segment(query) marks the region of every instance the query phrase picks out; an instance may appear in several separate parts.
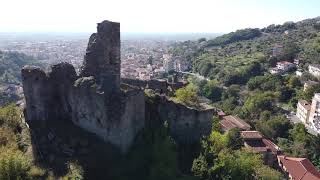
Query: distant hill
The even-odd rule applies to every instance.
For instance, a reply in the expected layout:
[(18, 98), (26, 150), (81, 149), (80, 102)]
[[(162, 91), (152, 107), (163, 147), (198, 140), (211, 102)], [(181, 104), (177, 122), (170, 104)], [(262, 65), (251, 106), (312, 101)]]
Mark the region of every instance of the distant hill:
[[(176, 56), (182, 56), (193, 65), (193, 71), (210, 78), (225, 83), (227, 78), (237, 73), (241, 73), (242, 69), (245, 68), (254, 62), (259, 62), (265, 70), (270, 67), (275, 65), (275, 62), (283, 60), (293, 61), (294, 58), (299, 58), (301, 63), (299, 67), (306, 69), (309, 63), (320, 63), (320, 17), (309, 19), (297, 22), (287, 22), (281, 25), (273, 25), (260, 29), (244, 29), (229, 33), (209, 40), (203, 39), (181, 42), (174, 44), (171, 48), (171, 52)], [(283, 46), (282, 53), (276, 57), (271, 57), (273, 48), (277, 44)]]
[(0, 84), (4, 85), (7, 84), (20, 84), (21, 82), (21, 76), (20, 72), (22, 67), (26, 65), (40, 65), (41, 67), (41, 63), (33, 58), (33, 57), (25, 55), (26, 54), (15, 52), (6, 52), (0, 51)]

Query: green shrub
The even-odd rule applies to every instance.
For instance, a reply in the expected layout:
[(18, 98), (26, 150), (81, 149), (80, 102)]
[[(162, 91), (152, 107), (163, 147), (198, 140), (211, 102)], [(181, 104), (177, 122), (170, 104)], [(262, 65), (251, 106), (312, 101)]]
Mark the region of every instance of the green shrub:
[(21, 179), (30, 179), (30, 177), (28, 173), (31, 168), (31, 162), (29, 158), (28, 158), (20, 151), (8, 148), (1, 148), (0, 151), (0, 179), (20, 180)]

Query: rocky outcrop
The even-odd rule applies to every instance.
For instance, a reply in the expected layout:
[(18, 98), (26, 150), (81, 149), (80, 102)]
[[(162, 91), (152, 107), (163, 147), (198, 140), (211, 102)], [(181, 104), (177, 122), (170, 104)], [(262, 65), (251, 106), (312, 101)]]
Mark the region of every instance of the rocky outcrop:
[(144, 93), (138, 88), (127, 86), (124, 91), (120, 87), (120, 24), (108, 21), (104, 21), (98, 24), (97, 33), (92, 34), (89, 41), (83, 65), (79, 76), (78, 77), (73, 66), (67, 63), (62, 63), (51, 66), (50, 70), (46, 72), (37, 67), (26, 66), (22, 69), (23, 85), (24, 93), (26, 101), (26, 107), (25, 116), (27, 121), (46, 121), (71, 120), (75, 124), (90, 132), (94, 133), (108, 142), (118, 147), (124, 152), (128, 150), (138, 132), (144, 127), (145, 117), (145, 104)]

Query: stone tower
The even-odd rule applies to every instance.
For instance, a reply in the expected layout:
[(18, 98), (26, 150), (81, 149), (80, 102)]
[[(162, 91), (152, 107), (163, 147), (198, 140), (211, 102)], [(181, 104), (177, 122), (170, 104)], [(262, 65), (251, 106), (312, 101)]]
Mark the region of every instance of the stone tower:
[(144, 127), (145, 119), (145, 101), (144, 92), (138, 88), (122, 84), (120, 89), (120, 24), (109, 21), (98, 22), (97, 33), (92, 34), (89, 40), (82, 68), (78, 77), (73, 66), (67, 63), (61, 63), (51, 66), (50, 71), (46, 72), (36, 67), (24, 67), (22, 70), (23, 86), (26, 103), (26, 108), (25, 115), (27, 122), (62, 121), (70, 120), (76, 125), (86, 130), (95, 134), (107, 142), (111, 143), (125, 152), (129, 149), (139, 131)]
[(88, 44), (82, 68), (81, 69), (80, 76), (83, 77), (94, 76), (96, 80), (100, 90), (106, 93), (113, 92), (119, 92), (120, 88), (120, 66), (121, 62), (120, 45), (120, 24), (115, 22), (108, 21), (104, 21), (100, 23), (98, 23), (97, 29), (97, 33), (93, 33), (90, 38)]

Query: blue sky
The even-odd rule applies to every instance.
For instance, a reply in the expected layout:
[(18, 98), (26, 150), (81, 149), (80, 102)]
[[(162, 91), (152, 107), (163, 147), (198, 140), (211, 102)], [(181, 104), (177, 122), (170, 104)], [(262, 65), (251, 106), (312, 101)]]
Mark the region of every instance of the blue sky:
[(297, 21), (309, 18), (320, 16), (320, 0), (1, 0), (0, 15), (0, 32), (8, 32), (12, 31), (19, 32), (29, 31), (56, 32), (91, 32), (95, 31), (96, 23), (106, 19), (120, 22), (122, 32), (146, 32), (148, 33), (161, 32), (165, 33), (170, 32), (228, 32), (247, 27), (264, 27), (271, 24), (281, 24), (287, 21)]

